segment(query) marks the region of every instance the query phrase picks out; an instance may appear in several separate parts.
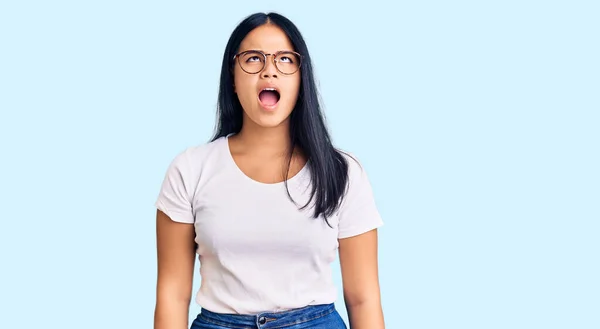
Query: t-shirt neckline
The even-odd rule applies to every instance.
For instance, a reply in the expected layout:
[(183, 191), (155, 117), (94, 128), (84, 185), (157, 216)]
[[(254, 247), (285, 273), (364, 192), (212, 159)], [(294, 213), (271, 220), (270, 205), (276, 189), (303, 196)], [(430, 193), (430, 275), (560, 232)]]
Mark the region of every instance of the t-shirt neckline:
[[(250, 177), (243, 172), (239, 167), (235, 161), (232, 154), (230, 149), (228, 140), (230, 136), (234, 135), (234, 133), (222, 137), (222, 141), (224, 152), (228, 162), (233, 166), (236, 172), (240, 175), (246, 180), (252, 183), (257, 185), (269, 187), (269, 186), (276, 187), (284, 185), (285, 181), (278, 182), (274, 183), (266, 183), (258, 181)], [(307, 160), (301, 170), (293, 176), (288, 178), (287, 181), (288, 185), (304, 176), (309, 166), (309, 160)]]

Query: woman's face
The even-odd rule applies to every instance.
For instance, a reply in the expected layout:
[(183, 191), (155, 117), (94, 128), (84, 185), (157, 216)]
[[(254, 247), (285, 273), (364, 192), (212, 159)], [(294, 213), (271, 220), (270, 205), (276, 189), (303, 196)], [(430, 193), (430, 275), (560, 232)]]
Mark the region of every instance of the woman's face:
[[(296, 104), (300, 83), (300, 70), (287, 76), (278, 71), (274, 64), (273, 56), (268, 55), (263, 70), (255, 74), (246, 73), (241, 67), (240, 63), (244, 65), (248, 72), (248, 67), (261, 67), (262, 54), (258, 56), (254, 55), (237, 57), (234, 72), (234, 89), (244, 110), (244, 125), (252, 124), (265, 128), (275, 127), (288, 123), (288, 119)], [(238, 53), (250, 50), (259, 50), (266, 54), (274, 54), (280, 51), (294, 51), (293, 46), (283, 31), (277, 26), (270, 24), (265, 24), (251, 31), (241, 42)], [(280, 67), (287, 65), (292, 65), (292, 59), (282, 56)]]

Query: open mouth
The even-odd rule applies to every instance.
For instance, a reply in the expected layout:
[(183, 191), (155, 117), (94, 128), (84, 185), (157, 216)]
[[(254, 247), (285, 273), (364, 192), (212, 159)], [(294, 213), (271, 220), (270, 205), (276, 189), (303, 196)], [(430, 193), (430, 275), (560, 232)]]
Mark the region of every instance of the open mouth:
[(262, 104), (262, 105), (271, 107), (276, 105), (280, 99), (280, 94), (276, 89), (272, 88), (264, 88), (259, 94), (259, 99)]

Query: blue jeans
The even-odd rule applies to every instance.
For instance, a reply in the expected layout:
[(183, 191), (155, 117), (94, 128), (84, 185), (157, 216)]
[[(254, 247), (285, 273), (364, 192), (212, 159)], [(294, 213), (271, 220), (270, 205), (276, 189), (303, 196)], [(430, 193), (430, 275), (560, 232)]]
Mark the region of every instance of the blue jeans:
[(277, 328), (292, 329), (302, 329), (306, 328), (317, 329), (348, 329), (335, 308), (334, 304), (310, 306), (302, 308), (288, 311), (273, 313), (262, 313), (254, 315), (222, 314), (216, 313), (203, 309), (193, 322), (190, 329), (273, 329)]

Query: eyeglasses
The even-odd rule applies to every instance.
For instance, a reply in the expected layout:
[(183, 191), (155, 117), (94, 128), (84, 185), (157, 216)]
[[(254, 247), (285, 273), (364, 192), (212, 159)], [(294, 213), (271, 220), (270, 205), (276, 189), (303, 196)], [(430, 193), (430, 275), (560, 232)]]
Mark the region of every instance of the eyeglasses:
[(285, 75), (291, 75), (298, 71), (301, 65), (302, 56), (299, 53), (291, 51), (279, 51), (273, 54), (267, 54), (258, 50), (248, 50), (239, 53), (233, 56), (233, 60), (237, 60), (242, 70), (247, 73), (252, 74), (256, 74), (262, 71), (266, 67), (267, 56), (273, 56), (273, 61), (276, 68), (279, 72)]

